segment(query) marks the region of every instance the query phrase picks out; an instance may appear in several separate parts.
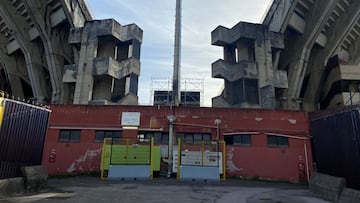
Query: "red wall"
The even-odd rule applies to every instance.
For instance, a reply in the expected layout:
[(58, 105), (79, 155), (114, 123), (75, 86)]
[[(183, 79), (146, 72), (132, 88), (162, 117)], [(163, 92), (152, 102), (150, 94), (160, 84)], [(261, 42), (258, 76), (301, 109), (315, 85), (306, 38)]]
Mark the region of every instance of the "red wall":
[[(226, 160), (227, 162), (227, 173), (229, 177), (233, 176), (250, 177), (258, 177), (264, 179), (268, 179), (285, 180), (293, 182), (299, 182), (299, 180), (306, 181), (306, 159), (304, 151), (304, 141), (289, 139), (289, 148), (285, 148), (267, 147), (266, 139), (266, 135), (258, 135), (253, 138), (253, 143), (251, 147), (227, 146)], [(307, 144), (308, 156), (308, 166), (310, 170), (312, 167), (312, 162), (311, 151), (309, 151), (309, 144)], [(304, 167), (304, 171), (299, 171), (298, 164), (301, 163)]]
[[(48, 169), (49, 174), (72, 173), (85, 173), (91, 171), (99, 171), (101, 151), (101, 143), (94, 143), (95, 129), (121, 129), (121, 118), (122, 112), (141, 112), (140, 129), (157, 131), (159, 130), (168, 131), (168, 115), (176, 115), (174, 132), (188, 132), (211, 133), (213, 138), (216, 138), (217, 131), (215, 119), (220, 119), (219, 131), (220, 139), (224, 139), (222, 134), (244, 132), (257, 132), (252, 138), (252, 146), (237, 146), (227, 145), (227, 171), (229, 176), (240, 176), (287, 180), (294, 182), (299, 180), (298, 163), (305, 164), (304, 142), (307, 146), (309, 169), (312, 170), (312, 159), (309, 139), (309, 126), (307, 113), (300, 111), (284, 111), (249, 109), (219, 108), (203, 108), (179, 107), (175, 108), (146, 106), (96, 106), (74, 105), (52, 105), (50, 123), (46, 139), (43, 157), (43, 163)], [(292, 136), (297, 138), (289, 138), (289, 147), (283, 148), (267, 147), (266, 133), (274, 133)], [(81, 129), (81, 141), (77, 143), (59, 142), (59, 129)], [(123, 137), (133, 137), (137, 135), (137, 130), (123, 130)], [(55, 163), (49, 163), (49, 155), (54, 148), (56, 155)]]

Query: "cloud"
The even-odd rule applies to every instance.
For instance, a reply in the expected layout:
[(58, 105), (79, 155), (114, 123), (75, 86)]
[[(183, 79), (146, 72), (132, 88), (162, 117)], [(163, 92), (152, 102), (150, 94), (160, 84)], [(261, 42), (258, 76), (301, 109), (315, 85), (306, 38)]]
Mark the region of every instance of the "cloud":
[[(223, 1), (215, 0), (182, 0), (182, 23), (182, 56), (181, 76), (187, 77), (203, 78), (205, 88), (203, 102), (204, 106), (211, 106), (211, 98), (218, 95), (223, 86), (223, 79), (211, 79), (211, 64), (223, 56), (222, 47), (211, 46), (211, 32), (219, 25), (231, 28), (240, 21), (244, 21), (256, 23), (260, 22), (263, 15), (271, 0), (227, 0)], [(140, 104), (150, 104), (151, 77), (172, 78), (173, 63), (175, 11), (175, 0), (95, 0), (88, 0), (90, 7), (94, 14), (96, 19), (113, 18), (123, 25), (133, 23), (135, 23), (144, 30), (143, 43), (141, 49), (141, 74), (139, 80), (139, 100)]]

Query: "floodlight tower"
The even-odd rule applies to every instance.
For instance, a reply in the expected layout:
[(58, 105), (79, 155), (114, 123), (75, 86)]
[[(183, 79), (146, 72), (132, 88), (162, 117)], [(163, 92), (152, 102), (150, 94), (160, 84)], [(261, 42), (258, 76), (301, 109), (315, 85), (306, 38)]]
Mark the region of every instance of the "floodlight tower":
[[(172, 98), (172, 102), (174, 106), (179, 106), (179, 105), (181, 101), (180, 92), (180, 77), (181, 45), (181, 0), (176, 0), (176, 7), (175, 28), (175, 33), (174, 54), (174, 64), (173, 71)], [(173, 115), (169, 115), (168, 117), (169, 123), (169, 132), (168, 153), (168, 172), (167, 176), (171, 178), (172, 170), (172, 165), (173, 165), (172, 161), (173, 155), (173, 139), (174, 133), (173, 128), (173, 124), (177, 116)]]
[(173, 78), (173, 85), (172, 83), (173, 88), (172, 97), (174, 106), (179, 106), (179, 105), (181, 101), (180, 91), (180, 87), (181, 75), (180, 77), (181, 69), (181, 9), (182, 1), (180, 0), (176, 0), (176, 13), (175, 28), (175, 32), (174, 53), (174, 57)]

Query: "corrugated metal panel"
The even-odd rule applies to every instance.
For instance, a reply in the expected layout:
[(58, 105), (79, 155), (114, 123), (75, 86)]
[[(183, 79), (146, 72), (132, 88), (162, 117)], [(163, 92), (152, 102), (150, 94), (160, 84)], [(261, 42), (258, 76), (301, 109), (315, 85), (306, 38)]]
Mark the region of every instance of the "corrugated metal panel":
[(0, 127), (0, 178), (8, 178), (21, 176), (21, 167), (31, 165), (40, 165), (41, 163), (43, 149), (48, 123), (50, 111), (46, 109), (7, 99), (4, 99), (4, 109), (2, 125)]
[(327, 115), (321, 118), (318, 117), (311, 121), (311, 132), (313, 139), (313, 148), (314, 158), (318, 171), (327, 174), (346, 178), (348, 186), (358, 189), (360, 189), (360, 174), (358, 171), (360, 167), (360, 131), (359, 133), (360, 121), (359, 110), (355, 109), (349, 111), (337, 112), (332, 115)]

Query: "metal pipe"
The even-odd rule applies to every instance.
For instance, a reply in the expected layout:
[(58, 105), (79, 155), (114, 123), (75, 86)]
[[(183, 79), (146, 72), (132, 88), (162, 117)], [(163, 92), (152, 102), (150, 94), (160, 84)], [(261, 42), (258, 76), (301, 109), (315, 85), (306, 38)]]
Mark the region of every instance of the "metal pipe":
[(182, 123), (173, 123), (174, 125), (185, 126), (199, 127), (203, 128), (203, 127), (207, 128), (211, 128), (215, 129), (218, 127), (216, 126), (212, 126), (206, 125), (196, 124)]
[(307, 151), (307, 146), (304, 140), (304, 149), (305, 157), (306, 165), (307, 177), (308, 183), (310, 179), (309, 170), (308, 158)]
[[(167, 177), (170, 178), (172, 173), (172, 167), (173, 151), (173, 123), (175, 119), (176, 118), (172, 115), (170, 116), (168, 116), (169, 124), (169, 136), (168, 153), (168, 172)], [(178, 151), (178, 155), (179, 157), (179, 153)]]

